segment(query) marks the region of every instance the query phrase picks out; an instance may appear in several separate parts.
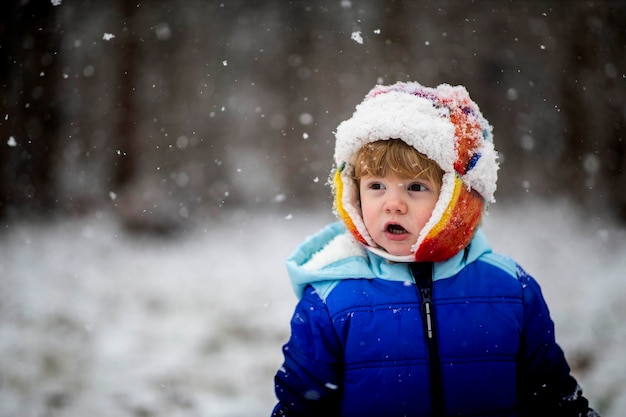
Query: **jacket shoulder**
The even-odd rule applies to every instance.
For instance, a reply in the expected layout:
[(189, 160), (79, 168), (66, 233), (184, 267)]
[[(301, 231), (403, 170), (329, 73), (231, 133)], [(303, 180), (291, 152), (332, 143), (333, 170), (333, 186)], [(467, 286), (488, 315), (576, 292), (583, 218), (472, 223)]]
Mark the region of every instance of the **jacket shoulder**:
[(517, 304), (523, 303), (525, 296), (525, 285), (523, 281), (527, 279), (521, 272), (522, 270), (514, 260), (504, 255), (489, 252), (484, 254), (463, 266), (454, 275), (444, 278), (435, 280), (435, 290), (433, 295), (435, 299), (459, 302), (469, 301), (480, 302), (492, 302), (499, 299)]

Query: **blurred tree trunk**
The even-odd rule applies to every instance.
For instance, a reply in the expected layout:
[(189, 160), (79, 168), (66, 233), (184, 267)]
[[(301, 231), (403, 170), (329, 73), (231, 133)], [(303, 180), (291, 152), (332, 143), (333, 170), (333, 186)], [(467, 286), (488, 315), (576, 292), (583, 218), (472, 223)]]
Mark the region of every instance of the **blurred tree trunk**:
[(113, 178), (111, 186), (115, 189), (122, 188), (129, 183), (136, 177), (139, 152), (137, 144), (138, 136), (138, 126), (136, 102), (137, 67), (138, 45), (138, 38), (135, 32), (135, 24), (136, 2), (129, 0), (119, 0), (119, 6), (123, 13), (122, 32), (123, 41), (120, 49), (118, 78), (119, 82), (117, 93), (117, 106), (114, 120), (115, 126), (113, 131), (117, 155), (113, 168)]
[(3, 1), (0, 7), (0, 81), (1, 85), (0, 144), (0, 216), (8, 214), (10, 208), (26, 208), (38, 212), (46, 212), (55, 207), (56, 184), (54, 172), (57, 156), (57, 146), (59, 142), (59, 104), (57, 100), (57, 89), (60, 78), (59, 52), (61, 31), (56, 22), (54, 7), (50, 2), (28, 2), (22, 5), (15, 1)]
[(622, 6), (608, 11), (606, 18), (608, 27), (610, 31), (608, 46), (608, 57), (618, 61), (609, 63), (610, 67), (604, 69), (608, 73), (607, 116), (610, 121), (608, 128), (608, 138), (606, 152), (601, 171), (605, 177), (609, 195), (608, 199), (613, 211), (624, 221), (626, 221), (626, 85), (623, 72), (619, 73), (626, 68), (626, 30), (624, 30), (624, 22), (626, 22), (626, 8), (622, 1)]
[(110, 189), (115, 190), (117, 197), (116, 203), (118, 216), (126, 229), (133, 232), (163, 234), (168, 234), (175, 230), (176, 226), (168, 212), (167, 197), (161, 191), (159, 182), (139, 168), (143, 150), (140, 123), (143, 109), (139, 109), (139, 103), (147, 104), (140, 96), (139, 76), (141, 47), (139, 43), (142, 39), (141, 27), (143, 22), (139, 19), (146, 18), (138, 13), (137, 2), (130, 0), (118, 0), (118, 6), (121, 11), (121, 42), (116, 62), (117, 76), (116, 106), (113, 121), (114, 125), (113, 129), (115, 152)]
[(307, 115), (314, 115), (317, 101), (314, 82), (304, 77), (301, 68), (309, 69), (314, 66), (313, 60), (315, 54), (314, 35), (314, 20), (306, 5), (285, 3), (281, 3), (282, 12), (285, 16), (283, 20), (286, 24), (283, 28), (284, 32), (284, 58), (278, 64), (276, 68), (278, 72), (274, 73), (273, 79), (278, 89), (282, 92), (286, 106), (285, 142), (288, 146), (283, 147), (283, 156), (284, 160), (282, 177), (285, 182), (285, 194), (290, 197), (299, 195), (305, 200), (310, 196), (306, 193), (298, 193), (298, 190), (304, 190), (309, 189), (311, 184), (310, 161), (307, 151), (308, 146), (304, 138), (312, 133), (314, 126), (309, 126)]
[[(418, 47), (412, 40), (411, 32), (417, 30), (415, 23), (410, 20), (411, 13), (408, 13), (410, 7), (414, 7), (417, 5), (407, 0), (395, 0), (397, 1), (386, 2), (383, 6), (381, 12), (382, 19), (381, 24), (381, 32), (385, 37), (385, 43), (382, 53), (382, 65), (387, 65), (389, 75), (394, 78), (385, 82), (389, 84), (398, 80), (403, 80), (406, 75), (411, 73), (411, 65), (414, 61), (413, 51)], [(409, 77), (411, 81), (420, 81)]]
[(624, 107), (626, 103), (626, 89), (620, 69), (626, 66), (625, 52), (626, 36), (623, 26), (626, 16), (626, 10), (623, 6), (612, 7), (609, 1), (590, 4), (581, 4), (563, 11), (572, 14), (563, 37), (567, 57), (564, 63), (561, 89), (565, 123), (566, 146), (563, 157), (561, 186), (572, 186), (574, 196), (588, 209), (608, 209), (599, 205), (603, 203), (609, 205), (609, 210), (626, 220), (626, 197), (624, 184), (626, 179), (626, 140)]
[[(571, 18), (564, 28), (565, 32), (562, 36), (566, 57), (562, 65), (566, 70), (561, 78), (561, 90), (565, 124), (564, 128), (565, 146), (562, 158), (562, 165), (560, 183), (581, 186), (584, 182), (584, 176), (582, 160), (585, 152), (585, 138), (597, 142), (599, 138), (595, 136), (590, 136), (591, 130), (589, 114), (591, 110), (586, 105), (587, 90), (592, 79), (589, 75), (595, 65), (596, 52), (592, 45), (597, 41), (589, 26), (589, 16), (585, 13), (581, 13), (580, 9), (575, 8), (569, 11)], [(567, 13), (567, 6), (563, 6), (563, 12)], [(598, 148), (595, 142), (593, 147)]]

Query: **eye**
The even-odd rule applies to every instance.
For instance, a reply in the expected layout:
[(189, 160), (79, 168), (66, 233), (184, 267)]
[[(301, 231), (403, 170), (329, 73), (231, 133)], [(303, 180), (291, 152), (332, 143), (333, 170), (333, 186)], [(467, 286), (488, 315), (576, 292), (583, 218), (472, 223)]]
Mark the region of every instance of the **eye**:
[(427, 190), (427, 187), (420, 183), (411, 183), (408, 188), (410, 192), (411, 191), (418, 192)]
[(384, 185), (378, 182), (373, 182), (371, 183), (370, 183), (368, 188), (372, 189), (373, 190), (380, 190), (384, 189)]

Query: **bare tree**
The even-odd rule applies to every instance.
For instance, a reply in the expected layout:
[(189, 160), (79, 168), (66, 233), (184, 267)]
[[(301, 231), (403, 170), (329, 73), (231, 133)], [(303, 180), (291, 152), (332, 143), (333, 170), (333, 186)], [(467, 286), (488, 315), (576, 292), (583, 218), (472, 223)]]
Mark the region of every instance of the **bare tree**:
[(622, 28), (626, 13), (626, 7), (612, 7), (611, 2), (576, 3), (574, 9), (568, 8), (570, 18), (563, 37), (566, 53), (561, 80), (562, 103), (564, 111), (566, 144), (561, 162), (563, 176), (559, 179), (561, 184), (570, 186), (572, 194), (588, 209), (608, 209), (626, 220), (626, 202), (624, 183), (626, 176), (626, 131), (624, 109), (626, 102), (626, 88), (620, 69), (626, 67), (626, 34)]
[(57, 154), (60, 104), (57, 99), (57, 85), (60, 79), (59, 56), (60, 31), (56, 18), (54, 8), (50, 2), (29, 2), (23, 5), (16, 1), (4, 1), (0, 7), (0, 73), (2, 114), (0, 124), (0, 134), (4, 141), (0, 145), (0, 215), (7, 214), (10, 209), (29, 208), (39, 212), (48, 212), (55, 207), (56, 182), (53, 175)]

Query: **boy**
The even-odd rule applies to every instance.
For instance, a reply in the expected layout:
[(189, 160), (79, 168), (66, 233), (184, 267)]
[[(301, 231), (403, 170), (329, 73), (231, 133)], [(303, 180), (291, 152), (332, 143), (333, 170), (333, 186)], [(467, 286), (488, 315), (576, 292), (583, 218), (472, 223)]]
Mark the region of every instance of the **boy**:
[(285, 360), (275, 379), (277, 400), (274, 416), (598, 416), (588, 405), (554, 337), (554, 327), (537, 282), (512, 260), (493, 253), (478, 226), (487, 204), (494, 201), (498, 166), (492, 139), (492, 129), (463, 87), (444, 85), (429, 89), (417, 83), (398, 83), (391, 86), (376, 86), (351, 116), (337, 127), (333, 181), (334, 211), (342, 221), (329, 226), (308, 239), (288, 258), (287, 267), (299, 301), (292, 319), (290, 340), (283, 348)]

